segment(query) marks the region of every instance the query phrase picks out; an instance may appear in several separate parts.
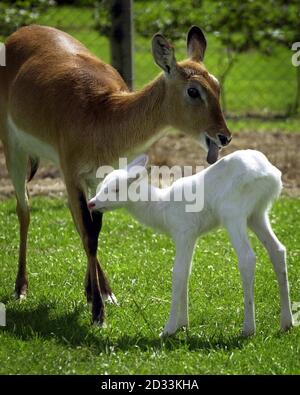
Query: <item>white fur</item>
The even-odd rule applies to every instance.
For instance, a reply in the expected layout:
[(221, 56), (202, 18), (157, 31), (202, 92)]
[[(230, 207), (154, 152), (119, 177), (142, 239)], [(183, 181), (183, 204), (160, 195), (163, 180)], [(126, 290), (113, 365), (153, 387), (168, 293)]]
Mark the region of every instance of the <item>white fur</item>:
[[(172, 334), (181, 327), (188, 325), (188, 279), (190, 274), (193, 252), (197, 238), (202, 234), (220, 225), (224, 226), (228, 231), (233, 246), (237, 254), (244, 292), (245, 315), (244, 317), (243, 334), (247, 336), (255, 333), (254, 299), (254, 285), (255, 257), (247, 236), (247, 225), (255, 232), (269, 253), (276, 273), (280, 289), (281, 305), (281, 329), (289, 329), (292, 325), (292, 315), (290, 305), (289, 290), (285, 257), (285, 248), (276, 237), (272, 230), (268, 216), (268, 211), (273, 201), (280, 193), (282, 187), (280, 171), (272, 165), (262, 153), (252, 150), (241, 150), (228, 155), (203, 171), (190, 177), (182, 178), (173, 183), (172, 187), (161, 189), (151, 187), (151, 192), (155, 194), (157, 201), (130, 201), (122, 202), (100, 201), (104, 191), (111, 187), (111, 194), (116, 195), (114, 187), (116, 179), (120, 182), (131, 179), (131, 165), (127, 169), (116, 170), (109, 174), (104, 180), (98, 194), (89, 203), (95, 205), (93, 209), (110, 210), (120, 207), (125, 207), (141, 222), (169, 234), (174, 240), (176, 244), (176, 256), (173, 271), (172, 305), (169, 319), (164, 328), (163, 335)], [(177, 188), (182, 188), (189, 183), (200, 183), (204, 176), (204, 206), (202, 211), (194, 213), (186, 212), (186, 201), (167, 201), (166, 198)], [(146, 159), (141, 157), (134, 164), (145, 165)], [(147, 186), (141, 182), (141, 189)]]
[(28, 154), (36, 155), (38, 157), (42, 157), (52, 161), (53, 162), (58, 165), (59, 163), (58, 155), (56, 151), (53, 147), (48, 144), (43, 142), (39, 139), (24, 131), (17, 126), (10, 115), (8, 115), (7, 123), (9, 130), (9, 137), (12, 143), (11, 146), (19, 145), (22, 150)]

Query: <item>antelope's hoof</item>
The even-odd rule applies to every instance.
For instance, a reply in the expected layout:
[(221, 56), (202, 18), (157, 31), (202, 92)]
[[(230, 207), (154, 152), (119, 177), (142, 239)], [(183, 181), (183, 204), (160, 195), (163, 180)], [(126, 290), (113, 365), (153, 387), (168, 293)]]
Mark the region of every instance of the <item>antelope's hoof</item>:
[(27, 297), (27, 292), (25, 291), (23, 291), (20, 293), (16, 291), (15, 290), (14, 295), (15, 299), (21, 301), (25, 300)]
[(14, 294), (16, 299), (21, 300), (22, 300), (26, 299), (28, 288), (28, 283), (27, 279), (21, 278), (23, 279), (17, 279), (15, 285), (15, 290)]
[(107, 325), (105, 321), (98, 320), (94, 320), (93, 322), (93, 326), (100, 328), (104, 328), (103, 329), (107, 328)]
[(113, 293), (109, 294), (107, 294), (103, 295), (104, 302), (105, 301), (106, 301), (111, 304), (113, 304), (117, 306), (119, 306), (117, 299)]

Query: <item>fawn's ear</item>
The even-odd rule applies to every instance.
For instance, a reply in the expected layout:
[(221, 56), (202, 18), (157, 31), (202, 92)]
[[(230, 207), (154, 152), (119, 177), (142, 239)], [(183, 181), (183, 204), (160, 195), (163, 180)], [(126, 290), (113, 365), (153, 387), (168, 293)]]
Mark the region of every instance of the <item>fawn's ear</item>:
[(130, 163), (129, 163), (127, 167), (127, 171), (130, 172), (131, 169), (136, 166), (146, 167), (147, 164), (149, 159), (148, 155), (144, 154), (141, 154)]
[(173, 46), (172, 46), (162, 34), (158, 33), (153, 36), (152, 41), (152, 51), (153, 57), (157, 65), (161, 67), (167, 74), (171, 74), (172, 72), (176, 70), (176, 62), (174, 50)]
[(189, 31), (187, 37), (187, 46), (188, 56), (193, 60), (199, 62), (199, 61), (203, 61), (205, 52), (207, 46), (207, 42), (205, 36), (203, 32), (200, 28), (196, 26), (192, 26)]
[(129, 184), (136, 180), (141, 179), (147, 174), (146, 167), (146, 166), (148, 162), (148, 155), (144, 154), (142, 154), (135, 159), (127, 166), (128, 176), (128, 182)]

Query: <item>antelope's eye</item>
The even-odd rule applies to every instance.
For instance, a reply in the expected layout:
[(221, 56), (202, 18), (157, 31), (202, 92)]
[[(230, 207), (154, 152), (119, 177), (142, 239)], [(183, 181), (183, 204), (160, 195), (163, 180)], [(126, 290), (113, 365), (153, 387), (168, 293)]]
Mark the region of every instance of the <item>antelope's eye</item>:
[(199, 93), (198, 89), (194, 88), (190, 87), (192, 88), (188, 88), (187, 92), (190, 97), (194, 99), (195, 98), (201, 97), (200, 96), (200, 91)]

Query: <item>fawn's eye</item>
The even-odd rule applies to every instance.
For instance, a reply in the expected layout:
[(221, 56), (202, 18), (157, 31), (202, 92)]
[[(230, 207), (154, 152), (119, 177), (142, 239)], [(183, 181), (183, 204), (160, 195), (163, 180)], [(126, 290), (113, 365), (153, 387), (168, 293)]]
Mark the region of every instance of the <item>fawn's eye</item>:
[(187, 92), (190, 97), (194, 99), (200, 97), (201, 97), (200, 94), (199, 90), (195, 88), (191, 87), (192, 88), (188, 88)]

